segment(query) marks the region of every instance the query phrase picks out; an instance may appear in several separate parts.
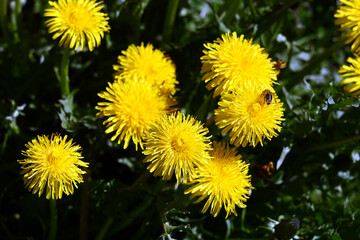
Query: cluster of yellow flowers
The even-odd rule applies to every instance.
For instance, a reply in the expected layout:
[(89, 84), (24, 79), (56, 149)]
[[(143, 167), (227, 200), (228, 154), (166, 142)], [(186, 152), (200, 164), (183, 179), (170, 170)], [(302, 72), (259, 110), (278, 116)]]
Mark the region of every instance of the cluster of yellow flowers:
[(119, 144), (123, 141), (123, 147), (127, 148), (131, 139), (135, 145), (136, 151), (140, 147), (146, 157), (143, 161), (148, 164), (147, 169), (156, 176), (161, 176), (163, 180), (170, 180), (174, 174), (178, 184), (194, 184), (186, 193), (191, 194), (191, 198), (201, 195), (200, 200), (210, 196), (202, 212), (206, 212), (211, 203), (211, 214), (217, 216), (223, 205), (228, 215), (233, 212), (236, 216), (235, 206), (244, 207), (251, 187), (248, 166), (234, 150), (225, 145), (211, 142), (208, 129), (190, 115), (186, 115), (178, 111), (174, 106), (176, 102), (174, 95), (176, 91), (176, 84), (175, 65), (164, 53), (149, 44), (140, 46), (130, 45), (118, 58), (118, 64), (113, 66), (115, 71), (114, 82), (110, 83), (106, 90), (97, 94), (107, 102), (99, 102), (96, 108), (100, 112), (96, 115), (109, 117), (103, 122), (107, 126), (106, 133), (115, 132), (111, 140), (118, 139)]
[[(237, 215), (235, 207), (245, 208), (251, 187), (249, 167), (238, 153), (226, 143), (211, 142), (208, 129), (193, 117), (182, 113), (176, 107), (176, 72), (175, 65), (165, 53), (155, 48), (150, 44), (143, 44), (139, 46), (131, 45), (118, 56), (118, 62), (112, 67), (115, 71), (114, 80), (108, 83), (107, 89), (97, 95), (104, 100), (95, 107), (98, 111), (97, 116), (105, 117), (106, 133), (113, 133), (111, 140), (123, 145), (124, 150), (133, 142), (137, 151), (140, 147), (145, 156), (144, 163), (148, 163), (147, 169), (156, 176), (160, 176), (165, 180), (170, 180), (175, 173), (177, 183), (192, 185), (184, 192), (192, 198), (199, 197), (196, 203), (208, 197), (202, 211), (204, 214), (211, 205), (210, 212), (215, 218), (223, 206), (227, 217), (231, 214)], [(220, 96), (219, 106), (215, 111), (215, 123), (225, 133), (229, 132), (230, 143), (237, 147), (249, 145), (255, 147), (259, 142), (262, 147), (265, 138), (271, 140), (281, 130), (284, 108), (273, 87), (277, 79), (277, 72), (272, 61), (260, 46), (234, 33), (228, 33), (211, 43), (205, 44), (201, 72), (209, 90), (214, 89), (214, 96)], [(81, 162), (80, 146), (76, 145), (57, 134), (39, 137), (26, 144), (27, 150), (22, 152), (26, 159), (18, 160), (22, 167), (26, 186), (40, 196), (46, 187), (46, 198), (60, 199), (63, 193), (72, 195), (74, 186), (81, 182), (84, 172), (78, 167), (88, 167), (88, 163)], [(59, 0), (59, 2), (48, 2), (52, 7), (46, 10), (45, 16), (50, 18), (46, 23), (54, 39), (61, 36), (60, 46), (83, 50), (86, 44), (91, 52), (99, 44), (105, 32), (109, 31), (108, 15), (99, 11), (104, 7), (94, 0)]]
[(350, 65), (342, 65), (339, 71), (340, 75), (344, 80), (340, 84), (347, 93), (352, 96), (360, 96), (360, 59), (359, 55), (360, 49), (360, 30), (359, 32), (360, 24), (360, 0), (340, 0), (340, 4), (341, 3), (334, 16), (336, 18), (335, 23), (336, 25), (340, 25), (340, 30), (345, 31), (345, 34), (342, 36), (346, 39), (345, 43), (347, 44), (353, 42), (351, 46), (351, 51), (355, 56), (355, 58), (348, 57), (347, 61)]
[(229, 33), (222, 35), (222, 39), (218, 39), (213, 43), (205, 44), (204, 56), (201, 59), (203, 64), (201, 72), (204, 74), (202, 78), (207, 83), (207, 89), (214, 89), (214, 96), (220, 95), (219, 108), (215, 110), (215, 121), (217, 126), (223, 129), (223, 133), (229, 132), (230, 138), (230, 143), (235, 145), (236, 147), (249, 145), (254, 147), (259, 143), (263, 146), (263, 141), (266, 136), (270, 141), (272, 137), (276, 137), (281, 129), (280, 123), (284, 120), (282, 104), (283, 105), (273, 89), (273, 85), (277, 78), (277, 74), (274, 64), (262, 48), (257, 44), (252, 44), (252, 40), (246, 40), (242, 34), (239, 38), (235, 32), (230, 35)]
[(111, 140), (114, 140), (119, 137), (118, 143), (124, 140), (124, 149), (128, 147), (131, 138), (134, 142), (137, 150), (139, 145), (143, 150), (143, 139), (150, 126), (161, 116), (175, 110), (172, 106), (176, 104), (173, 94), (176, 92), (175, 84), (176, 86), (175, 66), (171, 60), (162, 52), (154, 48), (150, 43), (145, 48), (143, 44), (138, 47), (131, 45), (118, 58), (119, 65), (112, 66), (116, 72), (114, 76), (115, 80), (114, 83), (109, 83), (109, 87), (105, 91), (97, 94), (108, 102), (100, 102), (96, 108), (99, 111), (98, 116), (105, 116), (110, 117), (103, 123), (107, 125), (106, 133), (115, 132)]

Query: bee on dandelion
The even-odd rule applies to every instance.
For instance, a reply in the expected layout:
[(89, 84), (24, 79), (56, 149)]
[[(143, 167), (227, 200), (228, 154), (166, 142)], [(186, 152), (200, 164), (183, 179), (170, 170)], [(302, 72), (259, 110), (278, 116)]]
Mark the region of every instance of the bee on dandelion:
[(261, 99), (263, 100), (262, 103), (263, 101), (262, 105), (267, 104), (267, 105), (271, 104), (273, 97), (273, 93), (270, 91), (272, 90), (266, 89), (261, 93), (260, 98)]
[(248, 145), (255, 147), (259, 142), (262, 147), (265, 138), (271, 140), (272, 138), (277, 136), (281, 129), (281, 124), (285, 119), (283, 118), (284, 112), (283, 104), (280, 101), (272, 88), (266, 89), (249, 84), (248, 87), (242, 89), (238, 88), (232, 88), (231, 91), (223, 95), (222, 96), (219, 102), (219, 106), (215, 111), (215, 124), (225, 133), (229, 132), (230, 139), (230, 143), (238, 147), (240, 146), (244, 147)]
[(246, 208), (245, 203), (249, 197), (249, 192), (252, 186), (250, 181), (251, 177), (248, 173), (249, 169), (249, 164), (246, 164), (237, 153), (234, 148), (230, 148), (228, 144), (213, 142), (213, 150), (209, 151), (212, 158), (208, 160), (206, 164), (199, 166), (196, 170), (196, 178), (189, 184), (194, 184), (189, 189), (185, 191), (185, 194), (191, 194), (189, 199), (198, 198), (195, 202), (195, 204), (207, 198), (207, 199), (201, 213), (205, 213), (210, 208), (210, 212), (214, 217), (218, 216), (221, 209), (224, 208), (226, 212), (226, 218), (231, 214), (237, 216), (236, 207), (242, 208)]
[(59, 45), (68, 48), (66, 47), (76, 50), (80, 47), (80, 51), (83, 51), (86, 45), (87, 45), (90, 51), (99, 46), (103, 37), (105, 32), (109, 32), (110, 28), (108, 22), (109, 18), (106, 13), (101, 12), (104, 6), (102, 1), (98, 2), (95, 0), (61, 0), (57, 1), (49, 1), (50, 8), (45, 9), (44, 16), (50, 18), (44, 22), (48, 28), (49, 33), (53, 34), (53, 39), (56, 39), (60, 37)]
[(273, 62), (273, 65), (275, 70), (277, 74), (278, 75), (279, 75), (281, 70), (285, 68), (287, 65), (286, 61), (280, 60), (278, 61)]
[(21, 174), (24, 175), (25, 187), (40, 197), (45, 190), (47, 199), (61, 199), (64, 193), (67, 195), (73, 194), (74, 190), (74, 187), (77, 188), (77, 184), (83, 182), (82, 174), (87, 173), (79, 167), (88, 168), (88, 163), (82, 161), (81, 151), (81, 147), (75, 144), (72, 139), (68, 140), (66, 134), (63, 138), (58, 134), (53, 134), (50, 136), (39, 136), (26, 144), (25, 143), (26, 150), (22, 151), (22, 155), (28, 158), (17, 161), (21, 164), (22, 168)]

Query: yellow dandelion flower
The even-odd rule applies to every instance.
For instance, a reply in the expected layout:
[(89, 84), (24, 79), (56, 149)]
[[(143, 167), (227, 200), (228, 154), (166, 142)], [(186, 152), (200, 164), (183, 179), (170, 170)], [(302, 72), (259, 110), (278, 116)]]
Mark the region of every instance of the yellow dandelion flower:
[(82, 52), (87, 42), (90, 51), (93, 51), (94, 47), (100, 45), (101, 40), (104, 36), (104, 32), (108, 32), (110, 29), (108, 22), (109, 18), (107, 14), (100, 11), (103, 9), (102, 1), (98, 2), (95, 0), (60, 0), (57, 2), (49, 1), (50, 8), (45, 9), (44, 17), (48, 17), (51, 19), (46, 20), (45, 23), (49, 29), (48, 30), (49, 33), (54, 33), (53, 38), (54, 39), (61, 37), (59, 44), (60, 46), (74, 48), (76, 51), (80, 45), (81, 47), (80, 51)]
[(143, 153), (148, 156), (143, 160), (150, 163), (148, 167), (149, 171), (155, 175), (153, 176), (162, 176), (164, 180), (170, 180), (174, 172), (178, 183), (182, 182), (185, 183), (192, 180), (194, 171), (196, 167), (204, 163), (210, 159), (208, 151), (211, 149), (209, 137), (207, 137), (208, 131), (200, 122), (189, 116), (185, 116), (183, 113), (178, 112), (170, 115), (169, 116), (165, 115), (156, 122), (153, 125), (149, 132), (149, 135), (145, 143), (145, 149)]
[(358, 53), (360, 52), (360, 37), (359, 39), (360, 33), (360, 0), (340, 0), (341, 4), (334, 15), (336, 19), (335, 22), (336, 25), (340, 25), (340, 30), (346, 32), (344, 36), (347, 39), (344, 44), (348, 44), (352, 42), (351, 51)]
[(340, 68), (339, 73), (342, 78), (345, 78), (340, 84), (346, 92), (347, 92), (352, 96), (359, 96), (360, 94), (360, 58), (357, 54), (355, 58), (348, 58), (347, 61), (351, 65), (344, 65)]
[(234, 207), (246, 208), (245, 202), (247, 201), (249, 192), (252, 187), (250, 181), (251, 177), (248, 173), (248, 164), (241, 160), (241, 155), (238, 156), (234, 148), (229, 148), (229, 146), (221, 143), (213, 142), (213, 150), (209, 153), (213, 158), (205, 165), (200, 167), (196, 170), (197, 178), (191, 183), (196, 183), (185, 192), (185, 194), (190, 194), (190, 200), (196, 197), (200, 197), (194, 202), (197, 203), (208, 197), (208, 198), (201, 212), (205, 213), (211, 205), (210, 212), (215, 218), (218, 214), (223, 206), (227, 213), (226, 218), (231, 214), (238, 215)]
[(46, 199), (62, 199), (63, 192), (67, 195), (73, 194), (74, 190), (74, 185), (77, 189), (77, 183), (83, 182), (82, 174), (87, 173), (78, 167), (88, 167), (88, 164), (79, 159), (83, 158), (80, 153), (81, 147), (75, 144), (71, 138), (68, 142), (66, 137), (68, 136), (62, 137), (58, 134), (52, 134), (51, 137), (45, 136), (39, 136), (26, 144), (27, 150), (21, 153), (28, 158), (18, 161), (22, 166), (21, 174), (24, 174), (25, 182), (25, 186), (34, 194), (38, 193), (39, 198), (46, 188)]
[(176, 72), (174, 64), (169, 57), (165, 56), (163, 52), (157, 49), (154, 49), (153, 45), (148, 43), (145, 47), (143, 43), (140, 46), (130, 45), (126, 51), (122, 51), (122, 55), (118, 55), (118, 65), (113, 65), (113, 68), (116, 72), (114, 76), (116, 80), (130, 79), (135, 76), (140, 77), (145, 77), (149, 81), (156, 85), (161, 91), (164, 95), (175, 94), (176, 90), (175, 86), (178, 82), (176, 79)]
[(244, 39), (244, 36), (237, 37), (236, 31), (231, 34), (228, 33), (224, 34), (213, 43), (204, 44), (206, 50), (203, 51), (205, 55), (201, 57), (202, 65), (201, 73), (204, 74), (202, 80), (208, 83), (206, 87), (210, 90), (215, 88), (214, 96), (220, 95), (223, 90), (227, 90), (230, 85), (235, 84), (241, 87), (245, 83), (250, 81), (257, 85), (262, 85), (269, 89), (277, 77), (277, 73), (273, 66), (273, 64), (267, 53), (257, 44), (252, 44), (252, 39), (248, 40)]
[(124, 149), (127, 149), (130, 139), (132, 139), (137, 151), (138, 143), (142, 149), (143, 147), (143, 140), (146, 132), (149, 128), (151, 124), (155, 122), (162, 114), (170, 112), (170, 107), (176, 103), (174, 101), (160, 94), (157, 88), (155, 88), (150, 82), (146, 81), (142, 78), (138, 79), (136, 77), (124, 82), (117, 81), (113, 83), (108, 83), (109, 85), (106, 90), (98, 94), (98, 96), (108, 101), (106, 102), (99, 102), (95, 109), (100, 111), (96, 116), (105, 116), (109, 118), (103, 122), (107, 126), (106, 133), (116, 132), (111, 139), (113, 141), (119, 136), (118, 143), (119, 145), (121, 141), (124, 141)]
[(237, 88), (232, 89), (229, 93), (223, 95), (219, 102), (219, 107), (215, 111), (215, 122), (218, 127), (223, 129), (223, 133), (229, 132), (230, 139), (230, 143), (238, 147), (240, 145), (244, 147), (248, 144), (254, 147), (260, 142), (261, 146), (263, 146), (263, 140), (266, 136), (270, 141), (272, 137), (276, 137), (281, 129), (280, 123), (284, 120), (282, 104), (272, 88), (266, 89), (250, 85), (250, 86), (241, 90)]

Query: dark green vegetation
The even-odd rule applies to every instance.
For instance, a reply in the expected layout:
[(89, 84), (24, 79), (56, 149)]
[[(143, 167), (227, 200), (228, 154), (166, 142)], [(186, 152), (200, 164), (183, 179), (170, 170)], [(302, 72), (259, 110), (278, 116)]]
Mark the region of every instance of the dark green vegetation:
[[(360, 239), (359, 128), (359, 100), (346, 95), (339, 86), (338, 68), (352, 55), (348, 45), (344, 46), (333, 16), (337, 7), (336, 1), (321, 0), (305, 1), (250, 1), (231, 1), (106, 0), (105, 11), (109, 14), (111, 31), (107, 33), (100, 46), (92, 52), (70, 53), (70, 97), (62, 99), (56, 72), (59, 68), (63, 49), (50, 37), (44, 24), (43, 10), (48, 6), (47, 1), (12, 1), (0, 0), (0, 122), (0, 230), (2, 239), (46, 239), (49, 231), (49, 201), (32, 194), (25, 189), (17, 160), (23, 158), (20, 151), (25, 149), (24, 144), (40, 134), (66, 133), (82, 146), (84, 160), (90, 162), (89, 172), (73, 196), (66, 196), (57, 201), (58, 215), (58, 239), (94, 238), (105, 239), (274, 239), (275, 224), (286, 218), (277, 228), (278, 236), (297, 218), (300, 224), (296, 234), (300, 239)], [(238, 217), (231, 216), (224, 221), (224, 209), (216, 219), (208, 213), (200, 214), (203, 203), (193, 205), (183, 193), (184, 186), (176, 186), (175, 181), (165, 182), (150, 175), (141, 160), (145, 157), (131, 145), (127, 150), (110, 141), (110, 135), (105, 134), (101, 119), (97, 119), (95, 107), (100, 99), (96, 94), (105, 89), (108, 81), (112, 81), (112, 67), (121, 51), (131, 44), (150, 43), (164, 51), (172, 58), (177, 67), (179, 107), (204, 122), (217, 106), (217, 99), (205, 101), (209, 94), (200, 80), (201, 57), (204, 43), (213, 41), (226, 31), (236, 31), (264, 47), (273, 60), (285, 60), (288, 65), (280, 74), (276, 90), (286, 109), (284, 125), (279, 136), (263, 146), (241, 148), (237, 149), (250, 164), (254, 189), (244, 210), (238, 208)], [(252, 168), (257, 164), (267, 164), (270, 160), (274, 163), (275, 173), (266, 179), (260, 178)], [(214, 124), (209, 126), (214, 139), (221, 140), (220, 132)], [(289, 233), (281, 236), (291, 236), (294, 231), (290, 226)]]

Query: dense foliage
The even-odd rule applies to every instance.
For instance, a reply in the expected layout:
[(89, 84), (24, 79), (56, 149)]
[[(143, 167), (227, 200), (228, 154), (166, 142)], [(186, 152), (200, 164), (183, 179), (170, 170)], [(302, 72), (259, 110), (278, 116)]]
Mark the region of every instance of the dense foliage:
[[(277, 1), (173, 0), (106, 0), (104, 11), (109, 14), (110, 33), (106, 33), (101, 45), (93, 51), (71, 52), (69, 73), (71, 94), (65, 99), (61, 98), (60, 86), (57, 80), (63, 49), (48, 34), (43, 14), (48, 5), (47, 1), (0, 0), (0, 145), (0, 216), (2, 239), (47, 239), (49, 227), (49, 204), (45, 196), (38, 197), (25, 190), (19, 162), (24, 144), (39, 135), (56, 132), (68, 135), (83, 148), (84, 161), (90, 163), (84, 181), (74, 193), (57, 201), (58, 217), (58, 239), (90, 238), (108, 239), (273, 239), (276, 235), (281, 239), (288, 239), (294, 234), (293, 225), (297, 230), (295, 239), (360, 239), (359, 150), (359, 100), (346, 94), (341, 88), (338, 70), (352, 54), (334, 23), (334, 14), (338, 6), (337, 1), (316, 0), (308, 1)], [(227, 218), (224, 210), (215, 218), (208, 213), (201, 214), (203, 203), (195, 204), (183, 193), (187, 186), (177, 185), (175, 180), (165, 181), (151, 175), (142, 160), (146, 157), (131, 143), (125, 151), (121, 145), (110, 141), (110, 134), (106, 134), (102, 119), (96, 117), (95, 105), (101, 100), (97, 95), (113, 80), (113, 67), (119, 54), (131, 44), (151, 43), (166, 53), (175, 63), (179, 90), (176, 94), (179, 108), (204, 123), (214, 112), (219, 98), (211, 98), (200, 75), (203, 44), (214, 40), (229, 31), (239, 33), (261, 45), (274, 61), (284, 60), (288, 66), (281, 70), (275, 89), (285, 108), (285, 119), (279, 137), (264, 141), (264, 146), (240, 148), (236, 149), (250, 165), (253, 188), (245, 209), (237, 209), (238, 215)], [(213, 122), (208, 128), (214, 139), (228, 141), (228, 136), (222, 134)], [(260, 174), (259, 170), (271, 161), (276, 171), (271, 176)]]

